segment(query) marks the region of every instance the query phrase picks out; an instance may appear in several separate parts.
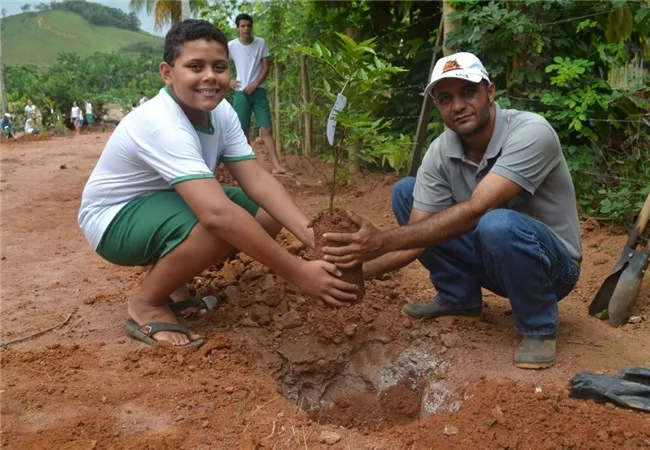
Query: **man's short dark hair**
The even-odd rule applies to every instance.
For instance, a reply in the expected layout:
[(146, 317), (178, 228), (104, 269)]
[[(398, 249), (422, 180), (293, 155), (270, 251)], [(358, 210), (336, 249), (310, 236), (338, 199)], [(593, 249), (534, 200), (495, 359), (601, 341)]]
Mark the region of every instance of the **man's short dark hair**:
[(239, 26), (239, 22), (242, 20), (246, 20), (250, 22), (251, 25), (253, 25), (253, 18), (249, 15), (245, 13), (240, 13), (242, 14), (237, 15), (235, 20), (236, 26), (237, 27)]
[(223, 32), (209, 22), (204, 20), (188, 19), (174, 25), (169, 31), (165, 38), (163, 60), (173, 67), (175, 59), (179, 56), (180, 47), (186, 42), (204, 39), (221, 43), (228, 56), (228, 40)]

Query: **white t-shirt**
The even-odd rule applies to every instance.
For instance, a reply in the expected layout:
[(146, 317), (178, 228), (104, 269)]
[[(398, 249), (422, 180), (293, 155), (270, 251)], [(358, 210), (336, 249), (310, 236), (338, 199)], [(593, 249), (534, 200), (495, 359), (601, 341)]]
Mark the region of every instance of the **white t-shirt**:
[(27, 118), (35, 117), (37, 109), (35, 105), (32, 104), (30, 107), (30, 105), (26, 105), (25, 108), (25, 114)]
[[(241, 91), (256, 80), (262, 71), (262, 59), (269, 57), (269, 50), (264, 40), (258, 37), (254, 37), (252, 42), (247, 45), (242, 43), (237, 39), (229, 41), (228, 46), (230, 58), (235, 64), (237, 75), (236, 79), (241, 83), (237, 90)], [(257, 87), (263, 87), (265, 82), (263, 82)]]
[(225, 100), (209, 113), (211, 129), (204, 129), (193, 125), (167, 90), (163, 88), (158, 95), (125, 116), (111, 135), (84, 189), (78, 219), (79, 224), (93, 249), (97, 248), (105, 231), (118, 212), (131, 200), (160, 191), (171, 190), (175, 183), (192, 179), (213, 178), (219, 161), (230, 162), (256, 158), (242, 130), (238, 117), (230, 104)]
[(78, 106), (73, 106), (71, 109), (71, 115), (70, 113), (71, 121), (73, 121), (78, 120), (80, 109)]
[(93, 114), (92, 104), (90, 102), (86, 102), (85, 105), (86, 114)]

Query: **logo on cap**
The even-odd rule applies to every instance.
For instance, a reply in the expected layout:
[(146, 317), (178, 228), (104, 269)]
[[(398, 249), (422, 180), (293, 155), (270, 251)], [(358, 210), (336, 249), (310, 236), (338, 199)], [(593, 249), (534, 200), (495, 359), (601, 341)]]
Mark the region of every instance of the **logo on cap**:
[(462, 70), (462, 68), (458, 63), (456, 59), (451, 59), (444, 64), (442, 71), (442, 73), (444, 73), (455, 70)]

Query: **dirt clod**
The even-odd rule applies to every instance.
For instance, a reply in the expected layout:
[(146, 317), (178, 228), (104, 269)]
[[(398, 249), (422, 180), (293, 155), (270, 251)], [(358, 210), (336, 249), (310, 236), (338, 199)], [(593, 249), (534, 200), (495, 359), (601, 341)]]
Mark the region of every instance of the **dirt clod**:
[(325, 430), (320, 433), (319, 438), (319, 442), (323, 443), (327, 445), (333, 445), (340, 441), (341, 439), (341, 435), (335, 432)]
[(500, 406), (498, 405), (491, 410), (492, 417), (496, 422), (500, 424), (504, 424), (505, 422), (505, 416)]
[(285, 314), (278, 318), (277, 324), (280, 329), (283, 330), (291, 329), (299, 327), (303, 322), (303, 317), (295, 310), (290, 310)]
[(440, 337), (442, 344), (449, 348), (453, 348), (461, 346), (464, 340), (455, 332), (451, 332), (447, 333), (441, 335)]
[(454, 426), (448, 425), (446, 425), (443, 430), (443, 434), (448, 436), (457, 435), (459, 432), (458, 428)]

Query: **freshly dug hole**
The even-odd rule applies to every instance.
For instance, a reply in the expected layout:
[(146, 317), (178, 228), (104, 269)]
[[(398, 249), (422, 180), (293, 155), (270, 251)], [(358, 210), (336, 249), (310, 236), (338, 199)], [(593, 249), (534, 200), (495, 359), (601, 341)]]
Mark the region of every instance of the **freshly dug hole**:
[(350, 428), (385, 429), (404, 424), (441, 412), (456, 412), (460, 406), (461, 399), (455, 386), (451, 386), (440, 379), (439, 373), (446, 371), (446, 363), (424, 343), (416, 344), (406, 347), (397, 342), (383, 342), (379, 340), (370, 340), (346, 349), (322, 348), (320, 352), (304, 353), (304, 345), (288, 346), (280, 349), (279, 353), (285, 360), (280, 371), (277, 375), (281, 391), (286, 398), (308, 413), (314, 422), (334, 424)]
[[(343, 210), (335, 208), (332, 215), (327, 211), (322, 211), (313, 218), (310, 224), (314, 230), (317, 258), (322, 259), (324, 255), (322, 251), (322, 247), (335, 247), (344, 245), (327, 241), (323, 237), (323, 233), (354, 233), (359, 230), (359, 226), (350, 221)], [(349, 269), (340, 269), (342, 273), (341, 279), (352, 284), (356, 284), (359, 288), (355, 293), (357, 296), (357, 301), (361, 301), (365, 295), (365, 289), (363, 277), (362, 264)]]

